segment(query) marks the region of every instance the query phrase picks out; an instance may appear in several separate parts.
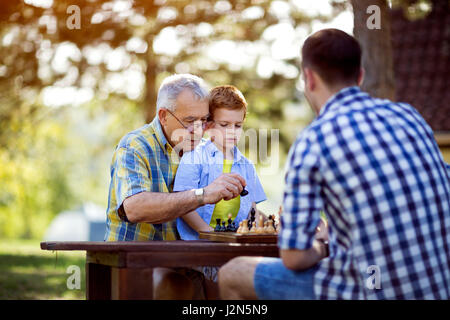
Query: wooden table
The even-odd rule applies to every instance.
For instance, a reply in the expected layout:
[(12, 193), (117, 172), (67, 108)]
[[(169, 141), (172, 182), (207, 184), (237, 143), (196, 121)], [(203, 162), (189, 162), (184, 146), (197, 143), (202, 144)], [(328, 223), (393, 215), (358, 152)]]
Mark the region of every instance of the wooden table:
[(183, 267), (206, 266), (221, 266), (236, 256), (259, 256), (278, 257), (279, 253), (276, 244), (247, 243), (224, 243), (199, 240), (197, 241), (162, 241), (132, 242), (128, 241), (120, 242), (41, 242), (41, 249), (54, 251), (59, 250), (86, 251), (86, 298), (90, 300), (131, 299), (152, 299), (153, 267)]

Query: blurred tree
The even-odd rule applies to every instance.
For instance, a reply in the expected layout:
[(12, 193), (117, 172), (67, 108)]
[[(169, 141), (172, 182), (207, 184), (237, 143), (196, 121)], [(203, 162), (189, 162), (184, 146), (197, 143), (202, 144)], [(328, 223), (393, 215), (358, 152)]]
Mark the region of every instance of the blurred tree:
[[(298, 1), (244, 0), (219, 1), (155, 0), (110, 0), (3, 0), (0, 9), (0, 181), (0, 236), (41, 237), (44, 227), (56, 213), (83, 201), (106, 202), (108, 167), (114, 145), (124, 133), (154, 118), (157, 89), (163, 78), (172, 73), (188, 72), (202, 76), (212, 85), (234, 84), (244, 93), (250, 106), (247, 126), (262, 129), (280, 129), (280, 154), (285, 154), (297, 132), (311, 120), (312, 114), (303, 110), (294, 118), (291, 113), (302, 101), (301, 89), (298, 85), (299, 70), (297, 65), (300, 46), (313, 20), (326, 21), (344, 10), (339, 1), (330, 15), (308, 15), (297, 7)], [(68, 10), (73, 4), (80, 9), (80, 25), (75, 27), (77, 10)]]
[[(253, 112), (262, 118), (270, 119), (276, 127), (281, 119), (281, 106), (293, 98), (295, 90), (295, 81), (298, 76), (297, 57), (281, 58), (278, 62), (279, 67), (266, 77), (259, 76), (256, 69), (271, 52), (263, 52), (273, 50), (274, 36), (268, 41), (263, 39), (263, 34), (272, 26), (282, 23), (289, 24), (293, 30), (300, 25), (307, 25), (314, 19), (326, 20), (331, 17), (318, 16), (310, 17), (299, 11), (292, 2), (261, 0), (206, 1), (170, 0), (159, 0), (155, 1), (139, 0), (132, 1), (78, 0), (41, 1), (33, 0), (18, 1), (4, 0), (0, 9), (0, 35), (2, 39), (0, 57), (0, 87), (5, 89), (9, 102), (2, 103), (3, 108), (0, 114), (0, 124), (11, 123), (16, 114), (32, 116), (38, 107), (38, 102), (42, 97), (42, 90), (51, 86), (88, 88), (102, 99), (115, 95), (140, 102), (145, 110), (145, 121), (149, 121), (154, 117), (157, 88), (162, 78), (171, 73), (189, 72), (201, 75), (212, 84), (229, 83), (239, 85), (244, 94), (249, 93), (248, 99), (251, 105), (258, 96), (267, 99)], [(205, 52), (209, 44), (219, 40), (228, 40), (243, 47), (255, 44), (259, 49), (258, 57), (245, 66), (234, 66), (207, 56)], [(121, 85), (114, 87), (112, 83), (120, 77), (124, 78), (131, 73), (138, 80), (141, 73), (144, 80), (131, 84), (138, 89), (131, 94), (127, 93)], [(69, 24), (74, 22), (74, 11), (67, 11), (70, 5), (77, 5), (80, 9), (80, 28), (69, 28)], [(173, 51), (169, 54), (158, 49), (162, 38), (166, 41)], [(11, 130), (10, 126), (2, 126), (2, 131)], [(233, 54), (242, 54), (242, 50)], [(24, 97), (28, 102), (24, 106)]]
[[(391, 21), (390, 6), (403, 8), (406, 16), (410, 19), (417, 19), (422, 17), (431, 11), (427, 8), (432, 8), (436, 0), (394, 0), (390, 1), (386, 0), (351, 0), (354, 14), (354, 35), (358, 40), (362, 46), (363, 52), (362, 64), (366, 72), (364, 81), (362, 88), (374, 96), (388, 99), (395, 100), (395, 83), (392, 46), (391, 37)], [(378, 19), (379, 28), (374, 28), (372, 18)], [(372, 9), (374, 5), (379, 9)]]

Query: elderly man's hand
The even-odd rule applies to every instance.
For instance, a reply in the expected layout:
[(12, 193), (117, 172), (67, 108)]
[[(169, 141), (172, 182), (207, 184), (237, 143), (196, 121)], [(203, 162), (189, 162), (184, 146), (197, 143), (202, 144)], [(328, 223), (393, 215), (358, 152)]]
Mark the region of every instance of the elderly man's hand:
[(225, 173), (221, 175), (209, 185), (204, 188), (204, 202), (208, 204), (214, 204), (218, 202), (223, 199), (226, 200), (230, 200), (238, 196), (246, 185), (245, 180), (239, 175), (235, 173)]

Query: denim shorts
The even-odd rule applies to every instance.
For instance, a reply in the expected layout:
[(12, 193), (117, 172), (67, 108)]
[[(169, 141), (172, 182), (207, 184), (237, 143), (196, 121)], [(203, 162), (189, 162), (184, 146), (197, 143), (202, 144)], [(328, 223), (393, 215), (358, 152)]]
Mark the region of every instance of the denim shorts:
[(265, 257), (257, 266), (255, 270), (254, 281), (254, 287), (257, 297), (262, 300), (312, 300), (316, 299), (314, 292), (314, 275), (318, 268), (314, 267), (303, 271), (293, 271), (285, 267), (280, 258), (271, 258)]

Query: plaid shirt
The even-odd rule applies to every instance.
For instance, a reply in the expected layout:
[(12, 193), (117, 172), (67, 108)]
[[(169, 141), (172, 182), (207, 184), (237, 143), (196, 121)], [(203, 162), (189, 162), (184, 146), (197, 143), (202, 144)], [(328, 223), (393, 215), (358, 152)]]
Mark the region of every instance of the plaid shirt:
[(156, 116), (152, 122), (124, 136), (119, 143), (114, 153), (111, 165), (111, 181), (109, 191), (107, 215), (107, 225), (105, 241), (135, 241), (158, 240), (175, 240), (179, 238), (176, 228), (176, 220), (160, 224), (140, 223), (132, 223), (126, 222), (119, 217), (118, 210), (126, 198), (144, 191), (155, 192), (171, 192), (179, 161), (179, 157), (169, 144), (162, 130), (159, 120)]
[(278, 245), (283, 249), (308, 249), (312, 245), (321, 210), (325, 211), (329, 224), (330, 257), (320, 261), (314, 277), (314, 290), (318, 299), (450, 299), (450, 172), (433, 137), (433, 132), (416, 110), (407, 104), (372, 98), (357, 87), (350, 87), (342, 90), (328, 101), (318, 116), (300, 135), (291, 149), (287, 169), (281, 232)]

